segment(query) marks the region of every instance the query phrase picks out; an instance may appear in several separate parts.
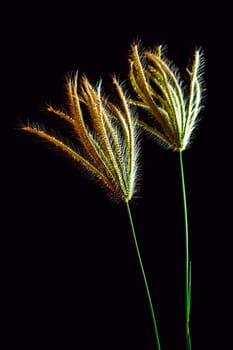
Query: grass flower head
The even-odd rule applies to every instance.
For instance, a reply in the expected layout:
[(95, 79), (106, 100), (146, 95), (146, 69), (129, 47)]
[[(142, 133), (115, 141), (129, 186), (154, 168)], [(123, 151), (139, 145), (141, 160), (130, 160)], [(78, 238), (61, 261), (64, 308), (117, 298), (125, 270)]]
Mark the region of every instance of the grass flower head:
[(130, 60), (130, 70), (129, 75), (132, 86), (137, 96), (137, 100), (131, 100), (132, 103), (147, 110), (148, 115), (137, 120), (141, 127), (157, 137), (164, 144), (174, 150), (181, 151), (185, 150), (190, 142), (191, 135), (196, 125), (198, 115), (202, 108), (203, 94), (203, 81), (202, 76), (204, 61), (202, 50), (198, 49), (194, 52), (193, 62), (187, 69), (190, 82), (188, 87), (181, 78), (177, 68), (164, 56), (164, 47), (158, 46), (154, 51), (148, 50), (140, 52), (137, 45), (133, 45)]
[(66, 85), (66, 89), (69, 108), (67, 113), (48, 105), (48, 110), (69, 125), (74, 133), (75, 145), (58, 136), (53, 132), (48, 132), (44, 128), (37, 125), (24, 125), (21, 129), (38, 136), (52, 144), (61, 150), (80, 164), (96, 179), (107, 188), (114, 199), (121, 201), (128, 202), (133, 196), (135, 191), (138, 153), (137, 128), (124, 92), (118, 81), (114, 77), (113, 81), (119, 100), (119, 106), (109, 101), (101, 92), (101, 83), (100, 81), (95, 89), (84, 75), (80, 80), (78, 80), (77, 73), (74, 78), (68, 77)]

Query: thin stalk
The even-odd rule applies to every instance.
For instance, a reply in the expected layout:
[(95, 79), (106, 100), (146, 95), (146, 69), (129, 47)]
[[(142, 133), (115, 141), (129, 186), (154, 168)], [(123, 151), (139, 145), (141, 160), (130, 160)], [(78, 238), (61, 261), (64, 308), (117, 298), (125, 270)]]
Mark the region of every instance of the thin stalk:
[(161, 350), (160, 342), (159, 337), (156, 319), (152, 301), (150, 293), (146, 276), (142, 261), (140, 252), (139, 247), (137, 241), (136, 235), (132, 218), (130, 207), (128, 202), (126, 202), (127, 210), (129, 219), (134, 242), (137, 254), (137, 255), (141, 270), (145, 286), (148, 300), (152, 319), (155, 337), (155, 340), (157, 345), (157, 349), (160, 350)]
[(185, 180), (183, 162), (182, 151), (179, 152), (180, 166), (181, 180), (182, 188), (183, 206), (184, 214), (184, 218), (185, 240), (185, 326), (186, 346), (186, 350), (191, 350), (191, 338), (189, 326), (190, 315), (191, 297), (191, 261), (189, 261), (189, 240), (188, 223), (187, 208), (186, 193)]

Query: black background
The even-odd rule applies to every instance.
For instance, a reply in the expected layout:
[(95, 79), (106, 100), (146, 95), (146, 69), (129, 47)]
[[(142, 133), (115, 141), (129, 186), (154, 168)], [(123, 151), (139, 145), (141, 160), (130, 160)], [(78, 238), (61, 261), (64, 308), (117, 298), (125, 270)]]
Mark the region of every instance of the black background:
[[(77, 166), (17, 129), (18, 122), (26, 120), (47, 121), (42, 110), (46, 103), (61, 105), (65, 102), (64, 77), (69, 72), (85, 73), (94, 85), (102, 77), (105, 91), (111, 95), (111, 75), (116, 72), (121, 81), (127, 79), (129, 47), (134, 40), (141, 39), (146, 47), (161, 43), (167, 44), (167, 54), (183, 72), (195, 47), (200, 45), (205, 52), (206, 62), (205, 76), (207, 96), (201, 122), (191, 148), (184, 153), (190, 233), (190, 254), (193, 265), (191, 326), (193, 349), (223, 349), (227, 339), (229, 323), (225, 316), (230, 312), (228, 283), (230, 276), (228, 269), (230, 260), (226, 252), (229, 229), (226, 224), (229, 190), (224, 174), (228, 175), (226, 156), (227, 129), (225, 120), (220, 122), (221, 118), (230, 118), (225, 112), (227, 97), (222, 90), (227, 68), (223, 58), (228, 29), (227, 10), (216, 6), (201, 8), (199, 4), (190, 2), (181, 6), (145, 1), (140, 3), (80, 3), (45, 4), (37, 3), (15, 5), (8, 9), (3, 30), (4, 45), (2, 73), (5, 78), (3, 106), (7, 108), (2, 115), (3, 121), (7, 121), (7, 130), (4, 126), (2, 151), (4, 162), (3, 173), (6, 177), (2, 184), (4, 214), (3, 235), (6, 240), (3, 245), (3, 287), (6, 292), (4, 322), (7, 334), (7, 349), (22, 347), (26, 349), (58, 348), (67, 349), (155, 349), (152, 326), (143, 283), (138, 264), (124, 204), (112, 203), (98, 186), (80, 172)], [(157, 317), (162, 349), (184, 349), (184, 236), (178, 154), (164, 150), (145, 137), (142, 144), (142, 166), (139, 196), (131, 204), (136, 231)]]

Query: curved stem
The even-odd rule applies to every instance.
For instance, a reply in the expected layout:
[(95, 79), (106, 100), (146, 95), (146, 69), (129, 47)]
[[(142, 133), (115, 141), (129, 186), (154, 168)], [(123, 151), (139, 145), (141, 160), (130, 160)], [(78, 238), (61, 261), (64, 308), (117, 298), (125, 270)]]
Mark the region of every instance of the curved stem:
[(191, 350), (191, 339), (189, 325), (190, 316), (191, 296), (191, 261), (189, 261), (189, 238), (188, 227), (187, 206), (186, 195), (185, 180), (183, 162), (182, 151), (179, 152), (180, 164), (180, 170), (181, 176), (182, 190), (183, 202), (184, 218), (185, 240), (185, 326), (186, 346), (186, 350)]
[(151, 314), (153, 325), (157, 347), (158, 350), (161, 350), (160, 342), (159, 337), (156, 319), (151, 297), (149, 289), (148, 284), (143, 265), (140, 253), (139, 248), (137, 241), (136, 235), (132, 218), (130, 207), (128, 202), (126, 202), (127, 210), (131, 228), (131, 230), (133, 237), (136, 250), (138, 259), (143, 277), (144, 282), (146, 290), (148, 300)]

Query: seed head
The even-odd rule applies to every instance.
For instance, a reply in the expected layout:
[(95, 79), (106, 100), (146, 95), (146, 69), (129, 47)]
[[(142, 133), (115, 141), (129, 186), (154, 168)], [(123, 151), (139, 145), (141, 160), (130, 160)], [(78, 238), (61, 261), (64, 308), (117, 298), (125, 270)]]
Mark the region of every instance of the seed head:
[(24, 125), (22, 129), (38, 136), (52, 144), (79, 163), (91, 175), (107, 188), (115, 200), (128, 202), (131, 199), (135, 191), (138, 153), (139, 149), (138, 144), (138, 137), (137, 126), (122, 88), (114, 76), (113, 81), (119, 100), (119, 106), (109, 101), (101, 92), (101, 83), (100, 81), (95, 89), (84, 75), (79, 82), (77, 73), (74, 78), (68, 76), (66, 84), (66, 90), (69, 108), (67, 112), (50, 106), (47, 109), (70, 126), (74, 132), (75, 144), (57, 136), (55, 133), (46, 131), (44, 127), (36, 125)]
[(193, 60), (191, 66), (186, 69), (189, 76), (189, 86), (187, 86), (181, 78), (177, 68), (165, 57), (163, 47), (159, 46), (154, 51), (146, 50), (139, 52), (138, 45), (133, 45), (130, 60), (130, 67), (129, 76), (131, 84), (136, 94), (136, 100), (131, 100), (132, 103), (147, 110), (147, 116), (138, 119), (138, 124), (143, 128), (155, 136), (165, 145), (177, 151), (182, 151), (186, 149), (190, 141), (192, 133), (196, 125), (198, 116), (202, 108), (203, 96), (203, 83), (202, 76), (204, 63), (203, 52), (199, 49), (195, 50)]

